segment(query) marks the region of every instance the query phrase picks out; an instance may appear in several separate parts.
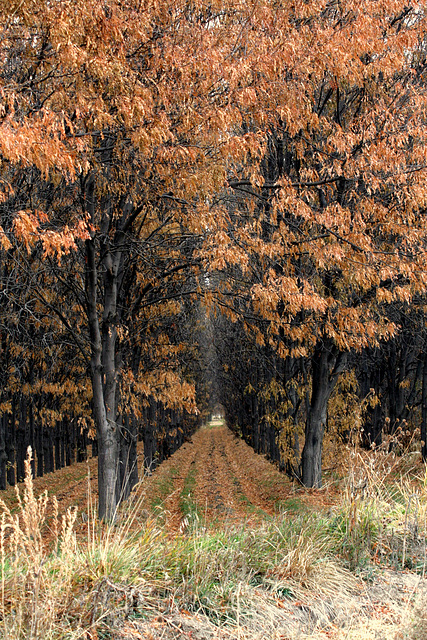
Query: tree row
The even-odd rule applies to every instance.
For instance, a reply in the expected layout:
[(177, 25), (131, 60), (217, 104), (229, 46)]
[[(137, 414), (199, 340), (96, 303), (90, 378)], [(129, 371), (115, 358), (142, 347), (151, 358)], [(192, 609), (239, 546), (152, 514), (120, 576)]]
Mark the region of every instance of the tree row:
[[(3, 415), (13, 414), (10, 403), (17, 398), (42, 399), (39, 425), (78, 421), (94, 431), (97, 443), (100, 517), (111, 519), (133, 480), (137, 432), (154, 405), (162, 415), (196, 415), (204, 412), (213, 342), (218, 345), (225, 384), (238, 406), (221, 396), (229, 417), (262, 450), (268, 440), (274, 458), (289, 449), (282, 463), (294, 466), (304, 486), (321, 485), (323, 437), (332, 420), (328, 414), (335, 393), (346, 384), (363, 400), (372, 397), (366, 437), (376, 442), (388, 419), (393, 431), (398, 421), (408, 421), (421, 396), (421, 429), (425, 422), (424, 362), (415, 327), (421, 324), (427, 285), (427, 168), (426, 13), (423, 5), (395, 0), (336, 0), (243, 2), (93, 0), (61, 1), (5, 0), (0, 13), (0, 162), (1, 328), (4, 386)], [(225, 325), (211, 333), (209, 313), (223, 313)], [(394, 382), (385, 374), (387, 357), (396, 369)], [(244, 360), (230, 363), (229, 353), (244, 351)], [(53, 396), (53, 411), (43, 398)], [(403, 356), (402, 344), (414, 345)]]

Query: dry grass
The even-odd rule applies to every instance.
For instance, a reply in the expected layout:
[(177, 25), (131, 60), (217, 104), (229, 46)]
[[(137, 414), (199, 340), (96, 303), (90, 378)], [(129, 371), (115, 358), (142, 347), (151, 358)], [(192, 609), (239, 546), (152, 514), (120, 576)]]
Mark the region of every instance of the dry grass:
[(356, 450), (351, 453), (352, 462), (340, 504), (325, 511), (304, 511), (299, 515), (285, 513), (250, 526), (244, 523), (213, 527), (195, 517), (184, 533), (173, 537), (156, 521), (141, 515), (142, 486), (112, 526), (101, 525), (94, 516), (95, 506), (88, 490), (84, 536), (76, 537), (77, 509), (70, 507), (61, 515), (56, 498), (35, 494), (29, 459), (24, 487), (17, 494), (18, 511), (12, 511), (2, 502), (0, 521), (1, 586), (0, 637), (9, 640), (84, 640), (152, 638), (152, 640), (234, 638), (253, 640), (329, 638), (355, 640), (376, 639), (427, 640), (427, 592), (424, 588), (427, 481), (422, 474), (417, 479), (408, 456), (397, 459), (384, 449), (367, 454)]
[(390, 446), (390, 441), (386, 441), (377, 449), (367, 452), (356, 448), (350, 451), (347, 478), (342, 496), (341, 507), (337, 523), (342, 539), (347, 546), (345, 553), (352, 569), (359, 567), (365, 562), (374, 562), (391, 566), (396, 569), (412, 569), (425, 576), (426, 565), (427, 481), (419, 453), (409, 448), (400, 455), (396, 454)]
[[(84, 542), (77, 540), (75, 529), (78, 508), (68, 508), (64, 515), (59, 515), (56, 497), (48, 498), (46, 491), (37, 497), (34, 492), (29, 456), (26, 462), (26, 476), (22, 492), (17, 490), (18, 511), (12, 513), (5, 503), (1, 502), (0, 540), (1, 568), (1, 608), (0, 637), (10, 640), (31, 639), (71, 639), (96, 637), (96, 629), (109, 624), (109, 618), (114, 611), (114, 617), (125, 616), (136, 588), (141, 595), (146, 589), (138, 570), (140, 561), (141, 549), (132, 533), (138, 508), (136, 503), (128, 510), (120, 526), (101, 526), (94, 515), (95, 509), (88, 497), (87, 535)], [(145, 530), (145, 542), (152, 545), (158, 536), (156, 530)]]
[[(28, 638), (51, 637), (51, 631), (64, 611), (70, 610), (74, 586), (70, 578), (70, 564), (74, 564), (74, 559), (77, 553), (73, 528), (77, 512), (70, 509), (60, 519), (56, 499), (49, 500), (46, 493), (36, 497), (34, 494), (29, 457), (26, 462), (26, 477), (22, 496), (18, 493), (19, 512), (13, 514), (3, 502), (1, 505), (3, 509), (0, 528), (1, 575), (1, 625), (4, 638)], [(49, 508), (53, 511), (51, 535), (51, 542), (47, 542), (44, 533)]]

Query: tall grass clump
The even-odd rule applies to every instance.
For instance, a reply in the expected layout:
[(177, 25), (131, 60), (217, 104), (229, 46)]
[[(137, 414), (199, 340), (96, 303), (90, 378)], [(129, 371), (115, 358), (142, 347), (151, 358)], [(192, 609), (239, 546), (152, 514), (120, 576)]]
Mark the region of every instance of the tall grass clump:
[[(58, 618), (67, 619), (62, 615), (72, 608), (73, 576), (74, 558), (77, 550), (73, 529), (77, 513), (70, 508), (63, 517), (59, 517), (56, 498), (49, 500), (46, 492), (36, 499), (31, 473), (31, 459), (29, 454), (25, 463), (26, 472), (22, 497), (17, 489), (18, 507), (17, 513), (12, 513), (2, 500), (0, 503), (1, 513), (0, 527), (1, 581), (1, 616), (0, 631), (3, 637), (13, 640), (23, 638), (35, 639), (43, 636), (47, 638), (53, 637), (52, 630), (58, 623)], [(64, 638), (69, 633), (66, 623), (61, 630)]]
[(284, 514), (280, 519), (260, 524), (253, 528), (244, 525), (223, 527), (219, 530), (215, 528), (193, 527), (189, 534), (170, 541), (163, 555), (165, 574), (169, 580), (164, 585), (174, 599), (190, 611), (204, 614), (215, 624), (236, 624), (254, 616), (254, 601), (261, 591), (275, 597), (279, 594), (295, 599), (304, 594), (322, 594), (327, 597), (337, 590), (343, 593), (350, 592), (355, 588), (356, 580), (335, 558), (335, 541), (329, 534), (326, 519), (311, 514), (295, 519)]
[[(84, 535), (76, 536), (77, 509), (69, 509), (61, 516), (56, 498), (35, 495), (29, 456), (26, 463), (26, 476), (23, 489), (17, 493), (18, 506), (15, 512), (0, 501), (0, 563), (1, 567), (0, 638), (10, 640), (71, 640), (119, 636), (126, 623), (147, 624), (154, 615), (164, 619), (165, 612), (176, 613), (183, 609), (200, 615), (214, 627), (230, 625), (230, 634), (245, 629), (264, 634), (265, 611), (273, 616), (268, 633), (275, 628), (275, 619), (288, 605), (292, 611), (310, 617), (298, 606), (303, 601), (305, 609), (315, 606), (318, 617), (332, 611), (338, 598), (342, 610), (361, 590), (359, 575), (381, 563), (400, 569), (411, 564), (422, 573), (425, 566), (425, 525), (427, 497), (427, 477), (414, 484), (408, 475), (391, 466), (394, 459), (388, 452), (368, 454), (356, 450), (341, 504), (327, 513), (307, 510), (299, 514), (285, 513), (254, 525), (243, 522), (219, 527), (205, 522), (195, 513), (184, 533), (173, 536), (156, 519), (148, 520), (142, 506), (143, 485), (123, 506), (112, 524), (100, 523), (89, 492)], [(419, 614), (416, 619), (420, 631), (424, 618)]]
[(338, 551), (345, 559), (351, 570), (364, 570), (373, 563), (379, 565), (386, 565), (394, 569), (410, 568), (425, 572), (425, 528), (427, 509), (427, 484), (416, 477), (416, 462), (420, 457), (409, 448), (395, 452), (399, 443), (398, 435), (384, 441), (382, 445), (367, 452), (356, 448), (351, 451), (349, 470), (340, 507), (332, 517), (330, 522), (331, 534), (336, 537)]
[(59, 516), (57, 498), (48, 499), (47, 492), (35, 497), (31, 468), (31, 451), (25, 463), (26, 474), (22, 496), (17, 488), (18, 508), (15, 514), (0, 500), (0, 560), (1, 566), (0, 637), (9, 640), (58, 640), (91, 637), (91, 630), (113, 626), (135, 609), (147, 589), (140, 567), (143, 556), (149, 558), (149, 549), (159, 547), (159, 538), (163, 535), (148, 525), (137, 533), (133, 532), (138, 503), (123, 516), (120, 524), (100, 524), (92, 511), (87, 520), (87, 534), (84, 540), (79, 542), (76, 537), (75, 528), (77, 508), (69, 508), (64, 515)]

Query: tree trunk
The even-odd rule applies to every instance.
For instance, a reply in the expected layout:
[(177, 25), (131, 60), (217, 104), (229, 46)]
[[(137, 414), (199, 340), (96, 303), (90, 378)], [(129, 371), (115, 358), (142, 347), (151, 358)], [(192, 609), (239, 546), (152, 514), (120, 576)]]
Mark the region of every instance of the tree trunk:
[(327, 408), (329, 399), (338, 379), (339, 374), (344, 370), (346, 355), (338, 351), (331, 341), (325, 340), (318, 341), (312, 360), (312, 391), (305, 432), (305, 441), (301, 461), (302, 471), (301, 475), (304, 486), (320, 488), (322, 484), (322, 458), (323, 438), (327, 420)]
[(55, 462), (55, 470), (58, 470), (62, 468), (61, 459), (61, 438), (60, 423), (58, 420), (53, 428), (54, 430), (54, 440)]
[(72, 428), (70, 419), (64, 417), (64, 438), (65, 442), (64, 447), (65, 447), (64, 452), (64, 456), (65, 466), (69, 466), (72, 464), (71, 451), (71, 438), (72, 440), (71, 430)]
[(124, 500), (129, 496), (131, 490), (138, 483), (138, 472), (136, 464), (136, 450), (138, 430), (137, 423), (133, 415), (125, 414), (121, 430), (120, 445), (120, 485), (121, 499)]
[[(97, 271), (94, 240), (86, 240), (87, 268), (87, 282), (86, 280), (88, 322), (91, 341), (91, 376), (93, 396), (93, 413), (97, 431), (98, 449), (98, 478), (99, 500), (99, 518), (109, 520), (114, 519), (118, 504), (116, 492), (119, 456), (118, 437), (115, 419), (115, 393), (116, 375), (114, 363), (115, 329), (104, 323), (102, 335), (98, 316)], [(109, 342), (103, 350), (103, 339)]]
[(145, 421), (143, 433), (144, 459), (144, 468), (146, 474), (151, 474), (155, 467), (156, 460), (155, 459), (155, 450), (156, 452), (154, 433), (154, 427), (156, 416), (156, 409), (154, 400), (150, 400), (150, 404), (146, 421)]
[(31, 467), (32, 473), (32, 477), (35, 478), (36, 476), (36, 438), (35, 427), (34, 412), (33, 401), (31, 400), (29, 404), (29, 444), (31, 445), (32, 453)]
[(422, 376), (422, 409), (421, 432), (421, 436), (422, 450), (421, 448), (423, 462), (426, 462), (427, 458), (427, 351), (424, 355), (423, 369)]
[(43, 447), (44, 469), (45, 473), (50, 473), (54, 471), (54, 460), (53, 449), (52, 428), (48, 426), (43, 426)]
[(22, 482), (25, 477), (25, 469), (26, 447), (27, 444), (26, 439), (27, 406), (26, 399), (22, 396), (20, 396), (19, 403), (19, 410), (18, 427), (16, 433), (17, 455), (17, 481)]
[(36, 420), (36, 432), (35, 436), (36, 442), (37, 464), (37, 477), (42, 477), (44, 473), (44, 462), (43, 439), (43, 429), (40, 416), (40, 412), (42, 404), (42, 397), (38, 395), (37, 403)]
[[(126, 225), (127, 217), (132, 210), (132, 205), (123, 200), (121, 204), (122, 218), (112, 235), (112, 225), (115, 214), (113, 205), (108, 195), (96, 202), (94, 176), (89, 176), (85, 189), (87, 211), (94, 229), (99, 227), (99, 234), (86, 241), (86, 306), (91, 347), (91, 375), (93, 394), (93, 415), (97, 431), (98, 461), (99, 515), (102, 519), (110, 520), (114, 518), (121, 496), (121, 488), (119, 467), (120, 457), (120, 430), (117, 424), (120, 377), (122, 363), (118, 349), (117, 330), (119, 325), (122, 306), (118, 305), (120, 285), (123, 278), (123, 248), (126, 243)], [(104, 164), (105, 177), (108, 178), (113, 140), (105, 140), (105, 149), (101, 154), (101, 159)], [(96, 222), (96, 206), (101, 214), (101, 222)], [(98, 274), (98, 262), (103, 268)]]
[(305, 434), (305, 442), (302, 454), (302, 481), (305, 487), (315, 487), (320, 488), (322, 484), (322, 456), (323, 438), (327, 415), (327, 405), (330, 394), (327, 385), (320, 385), (316, 399), (312, 401), (310, 408), (310, 413), (307, 419)]
[(6, 444), (7, 462), (7, 481), (10, 486), (15, 486), (16, 480), (15, 466), (16, 460), (16, 433), (15, 429), (16, 415), (16, 398), (13, 396), (11, 401), (12, 407), (11, 415), (9, 416), (8, 425)]
[(70, 463), (72, 464), (76, 461), (77, 439), (77, 428), (76, 421), (74, 418), (71, 420), (70, 429)]
[(92, 439), (91, 447), (92, 449), (92, 457), (94, 457), (94, 458), (98, 456), (98, 442), (96, 437)]
[(6, 449), (6, 433), (8, 416), (5, 414), (0, 417), (0, 490), (6, 490), (6, 484), (7, 478), (6, 469), (7, 458)]

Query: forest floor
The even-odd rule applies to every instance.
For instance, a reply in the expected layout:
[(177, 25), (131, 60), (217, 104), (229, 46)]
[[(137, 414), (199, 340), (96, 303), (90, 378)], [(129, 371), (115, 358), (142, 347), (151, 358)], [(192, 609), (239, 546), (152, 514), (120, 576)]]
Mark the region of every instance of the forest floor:
[[(307, 490), (292, 482), (265, 459), (240, 440), (219, 420), (202, 428), (150, 476), (144, 478), (133, 495), (132, 527), (146, 546), (144, 554), (164, 552), (165, 569), (153, 568), (158, 560), (151, 560), (150, 578), (143, 578), (143, 595), (135, 596), (135, 586), (132, 592), (135, 605), (132, 613), (115, 617), (111, 611), (103, 614), (104, 623), (96, 630), (92, 616), (91, 631), (81, 637), (88, 639), (206, 640), (233, 638), (240, 640), (273, 640), (331, 638), (341, 640), (427, 638), (425, 573), (426, 557), (425, 530), (421, 531), (421, 507), (416, 514), (417, 530), (409, 528), (415, 521), (410, 497), (405, 503), (405, 495), (416, 496), (417, 504), (424, 498), (412, 485), (401, 491), (399, 500), (384, 508), (384, 494), (377, 500), (383, 512), (372, 515), (372, 505), (365, 496), (345, 493), (343, 480), (331, 479), (322, 490)], [(74, 529), (79, 540), (85, 540), (96, 499), (96, 460), (92, 459), (33, 481), (35, 494), (45, 491), (58, 499), (60, 513), (73, 506), (79, 507)], [(108, 584), (110, 592), (125, 591), (124, 581), (114, 587), (112, 570), (98, 585), (97, 600), (102, 585)], [(0, 496), (13, 511), (17, 505), (15, 490), (9, 489)], [(117, 526), (129, 516), (120, 514)], [(395, 508), (398, 501), (400, 505), (400, 517)], [(379, 523), (386, 520), (391, 528)]]
[[(298, 512), (306, 508), (327, 509), (339, 500), (340, 493), (334, 485), (329, 483), (326, 490), (308, 490), (291, 481), (263, 456), (256, 454), (251, 447), (234, 435), (220, 419), (202, 428), (172, 456), (161, 464), (152, 475), (143, 478), (138, 489), (144, 519), (152, 517), (163, 522), (170, 534), (183, 532), (190, 516), (215, 524), (255, 523), (282, 513)], [(95, 509), (97, 497), (97, 458), (90, 458), (85, 462), (77, 463), (33, 480), (35, 493), (39, 495), (44, 492), (57, 499), (62, 514), (70, 507), (78, 507), (79, 521), (87, 522), (88, 510)], [(12, 510), (16, 509), (18, 502), (15, 488), (10, 487), (0, 495), (1, 500)], [(138, 446), (139, 470), (143, 465), (143, 448), (140, 442)], [(24, 483), (19, 483), (17, 488), (22, 490)], [(85, 534), (85, 527), (80, 527), (81, 533)]]

